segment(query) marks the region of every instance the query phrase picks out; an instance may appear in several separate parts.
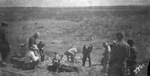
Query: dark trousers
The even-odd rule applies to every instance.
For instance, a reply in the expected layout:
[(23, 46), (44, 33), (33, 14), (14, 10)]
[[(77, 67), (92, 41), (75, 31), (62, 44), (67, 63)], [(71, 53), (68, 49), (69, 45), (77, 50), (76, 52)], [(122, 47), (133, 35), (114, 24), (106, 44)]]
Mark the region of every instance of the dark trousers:
[(41, 61), (44, 61), (45, 55), (44, 56), (44, 51), (43, 50), (39, 50), (41, 51), (39, 52), (41, 57)]
[(82, 59), (83, 63), (82, 66), (85, 66), (86, 59), (88, 58), (89, 62), (89, 66), (91, 66), (91, 62), (90, 55), (85, 56), (87, 55), (83, 55), (83, 61)]
[(125, 61), (119, 60), (114, 60), (110, 63), (110, 67), (111, 69), (109, 71), (109, 75), (112, 76), (123, 76), (125, 72)]
[(2, 45), (0, 42), (0, 51), (2, 59), (2, 62), (7, 61), (7, 57), (8, 57), (10, 51), (9, 46), (9, 45), (3, 43)]
[(135, 72), (134, 71), (136, 67), (136, 61), (128, 61), (127, 63), (129, 68), (130, 74), (130, 76), (135, 76)]
[(35, 61), (34, 61), (30, 63), (26, 63), (25, 66), (25, 68), (30, 69), (35, 69), (35, 67), (39, 64), (39, 60)]
[(149, 74), (150, 68), (150, 60), (148, 65), (147, 72), (147, 76), (150, 76), (150, 72)]

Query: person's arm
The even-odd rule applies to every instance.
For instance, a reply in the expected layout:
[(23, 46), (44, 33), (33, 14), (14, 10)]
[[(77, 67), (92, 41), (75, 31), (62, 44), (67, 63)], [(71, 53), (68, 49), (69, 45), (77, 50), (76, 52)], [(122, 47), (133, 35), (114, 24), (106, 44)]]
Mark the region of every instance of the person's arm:
[(34, 43), (34, 39), (32, 37), (30, 38), (29, 39), (29, 43), (28, 47), (30, 48)]
[(85, 54), (86, 48), (86, 46), (83, 46), (82, 54)]
[(3, 38), (3, 39), (7, 45), (7, 51), (10, 51), (10, 45), (8, 41), (8, 37), (6, 31), (4, 29)]
[(130, 59), (131, 57), (131, 53), (130, 46), (127, 46), (127, 56), (126, 60)]
[(37, 56), (33, 53), (35, 52), (30, 52), (32, 60), (35, 61), (39, 59), (39, 56)]
[(117, 50), (115, 46), (113, 46), (112, 45), (110, 54), (109, 65), (111, 66), (116, 57), (116, 50)]
[(3, 41), (8, 44), (10, 44), (8, 42), (8, 38), (6, 34), (7, 34), (5, 30), (3, 30), (3, 35), (2, 33), (3, 37), (2, 35), (3, 39)]

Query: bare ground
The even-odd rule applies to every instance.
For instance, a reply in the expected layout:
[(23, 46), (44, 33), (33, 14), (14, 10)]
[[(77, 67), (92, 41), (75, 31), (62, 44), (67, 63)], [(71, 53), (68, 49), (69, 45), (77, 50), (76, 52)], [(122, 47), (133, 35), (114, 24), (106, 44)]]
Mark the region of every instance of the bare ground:
[[(106, 11), (105, 14), (98, 10), (92, 10), (88, 9), (84, 10), (71, 10), (67, 9), (68, 12), (66, 13), (69, 15), (64, 14), (66, 11), (58, 11), (57, 9), (57, 14), (52, 13), (47, 10), (44, 10), (52, 14), (47, 14), (46, 12), (42, 13), (40, 11), (40, 14), (36, 12), (36, 14), (31, 13), (32, 15), (29, 14), (31, 17), (26, 20), (8, 22), (9, 26), (8, 29), (9, 41), (12, 46), (12, 51), (13, 49), (14, 53), (18, 53), (27, 49), (28, 48), (22, 49), (17, 47), (18, 44), (23, 43), (28, 43), (28, 38), (34, 34), (36, 32), (40, 32), (42, 36), (38, 39), (38, 43), (39, 41), (43, 41), (46, 45), (45, 50), (45, 54), (50, 57), (52, 52), (58, 52), (59, 54), (63, 54), (63, 52), (67, 50), (72, 45), (73, 45), (78, 48), (78, 50), (82, 51), (82, 49), (83, 45), (91, 43), (93, 44), (94, 48), (91, 55), (92, 60), (92, 64), (100, 64), (100, 61), (103, 56), (102, 55), (103, 53), (102, 42), (106, 41), (110, 43), (111, 43), (111, 41), (115, 39), (115, 35), (117, 31), (124, 31), (126, 34), (126, 39), (131, 38), (135, 39), (137, 48), (139, 53), (138, 56), (138, 60), (142, 61), (146, 61), (150, 59), (149, 54), (150, 54), (149, 50), (150, 44), (149, 46), (150, 41), (149, 38), (150, 34), (149, 27), (150, 22), (148, 20), (150, 19), (150, 15), (148, 14), (131, 14), (127, 12), (122, 14), (118, 13), (118, 15), (113, 14), (115, 13), (110, 13)], [(93, 66), (90, 68), (82, 68), (80, 63), (79, 67), (83, 70), (79, 73), (60, 73), (59, 76), (103, 76), (99, 69), (103, 68), (99, 65)], [(34, 76), (55, 76), (54, 73), (50, 73), (45, 69), (34, 69), (36, 70), (28, 71), (22, 71), (25, 73)], [(50, 64), (51, 60), (49, 60), (42, 63), (41, 62), (41, 67), (46, 68), (47, 63)], [(146, 66), (139, 75), (140, 76), (146, 76), (146, 70), (147, 66)], [(81, 57), (83, 57), (81, 53), (76, 56)]]

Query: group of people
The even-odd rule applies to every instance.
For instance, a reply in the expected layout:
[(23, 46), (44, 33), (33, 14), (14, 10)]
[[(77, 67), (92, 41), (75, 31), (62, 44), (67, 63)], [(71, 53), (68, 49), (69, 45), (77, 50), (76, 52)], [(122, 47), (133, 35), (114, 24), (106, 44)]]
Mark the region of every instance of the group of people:
[(25, 62), (25, 67), (28, 68), (35, 68), (38, 64), (40, 62), (44, 61), (44, 55), (45, 57), (44, 53), (44, 49), (45, 45), (41, 40), (37, 45), (36, 39), (40, 37), (40, 33), (38, 32), (36, 32), (33, 36), (29, 38), (28, 45), (29, 50), (27, 51), (24, 58), (23, 57), (24, 64)]
[[(91, 62), (90, 53), (91, 53), (93, 48), (92, 44), (88, 44), (90, 45), (85, 45), (84, 44), (82, 53), (83, 55), (82, 62), (82, 66), (85, 66), (85, 63), (88, 58), (89, 63), (89, 66), (91, 66)], [(75, 58), (77, 53), (79, 53), (78, 49), (77, 48), (72, 46), (73, 47), (69, 47), (71, 48), (64, 52), (64, 56), (65, 54), (67, 58), (67, 61), (71, 63), (75, 63)], [(58, 61), (59, 60), (62, 58), (61, 57), (60, 58), (56, 52), (55, 55), (54, 59)], [(58, 59), (58, 60), (57, 60), (57, 59)]]
[[(120, 32), (116, 34), (117, 40), (112, 42), (112, 44), (108, 45), (108, 43), (106, 42), (103, 43), (103, 47), (105, 48), (104, 56), (101, 62), (103, 66), (103, 72), (105, 72), (109, 75), (107, 76), (123, 76), (124, 72), (124, 69), (128, 68), (130, 72), (130, 76), (135, 76), (134, 70), (137, 62), (136, 63), (137, 53), (136, 48), (134, 46), (134, 40), (131, 39), (127, 40), (127, 43), (124, 39), (124, 34)], [(29, 38), (28, 45), (29, 50), (26, 53), (23, 61), (24, 61), (25, 64), (30, 67), (32, 66), (35, 67), (39, 62), (40, 61), (44, 61), (44, 51), (43, 49), (45, 45), (41, 40), (37, 45), (36, 39), (40, 37), (40, 33), (36, 32), (33, 36)], [(0, 62), (4, 65), (6, 65), (8, 61), (9, 61), (8, 56), (10, 52), (10, 47), (11, 47), (7, 39), (6, 33), (5, 30), (8, 25), (4, 22), (1, 22), (0, 31), (0, 51), (2, 59), (2, 62)], [(85, 45), (84, 44), (82, 53), (83, 55), (82, 62), (82, 66), (85, 66), (85, 63), (88, 58), (89, 62), (89, 66), (91, 66), (91, 62), (90, 53), (91, 53), (93, 48), (92, 44), (89, 45)], [(64, 55), (66, 55), (69, 62), (74, 63), (74, 61), (75, 57), (78, 52), (77, 48), (76, 48), (73, 47), (68, 50), (64, 52)], [(63, 56), (62, 57), (58, 59), (60, 60)], [(56, 59), (53, 60), (57, 60), (57, 57)], [(58, 53), (54, 54), (57, 55), (57, 54)]]
[[(33, 36), (29, 38), (28, 45), (28, 51), (25, 52), (23, 56), (25, 57), (22, 58), (18, 60), (23, 62), (25, 67), (34, 68), (35, 68), (35, 67), (39, 62), (40, 61), (44, 61), (44, 49), (43, 49), (45, 45), (44, 44), (41, 40), (37, 45), (36, 39), (39, 38), (40, 34), (39, 32), (36, 32)], [(6, 22), (0, 22), (0, 46), (1, 60), (2, 58), (1, 63), (4, 67), (5, 66), (8, 64), (9, 64), (10, 61), (9, 61), (11, 57), (8, 56), (11, 56), (11, 46), (9, 42), (8, 43), (8, 38), (6, 30), (8, 25)]]
[(104, 42), (103, 45), (105, 49), (104, 56), (101, 62), (103, 66), (103, 68), (102, 72), (104, 72), (109, 76), (124, 76), (124, 75), (127, 69), (128, 71), (129, 69), (130, 76), (135, 76), (135, 72), (134, 71), (136, 67), (137, 61), (136, 62), (137, 55), (137, 51), (134, 45), (134, 41), (132, 39), (128, 39), (127, 42), (124, 40), (124, 34), (120, 32), (116, 34), (117, 40), (112, 42), (112, 44), (108, 45), (108, 43)]

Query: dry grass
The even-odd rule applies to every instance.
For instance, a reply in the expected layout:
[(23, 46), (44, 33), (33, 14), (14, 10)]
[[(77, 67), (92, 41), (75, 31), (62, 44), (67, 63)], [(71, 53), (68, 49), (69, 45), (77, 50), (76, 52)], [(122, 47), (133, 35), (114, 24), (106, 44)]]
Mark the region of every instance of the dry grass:
[[(9, 40), (15, 52), (21, 51), (21, 49), (18, 49), (16, 46), (21, 43), (28, 43), (28, 38), (38, 31), (41, 33), (41, 38), (38, 39), (38, 41), (42, 40), (46, 44), (45, 53), (51, 56), (51, 52), (55, 51), (61, 54), (69, 48), (72, 44), (76, 46), (80, 50), (82, 50), (82, 45), (92, 43), (94, 47), (92, 54), (92, 57), (96, 57), (100, 59), (102, 58), (103, 49), (101, 43), (105, 41), (111, 42), (115, 37), (115, 33), (118, 31), (124, 31), (126, 34), (126, 39), (131, 38), (135, 39), (137, 48), (139, 53), (138, 58), (140, 60), (145, 60), (150, 59), (149, 53), (150, 44), (149, 46), (150, 40), (149, 38), (150, 34), (150, 30), (149, 26), (150, 22), (147, 22), (150, 18), (149, 12), (148, 14), (139, 14), (139, 12), (143, 10), (133, 11), (130, 10), (132, 9), (126, 9), (126, 11), (101, 11), (97, 9), (84, 9), (79, 10), (75, 9), (66, 9), (62, 10), (46, 9), (26, 9), (22, 10), (18, 8), (15, 8), (19, 10), (20, 11), (13, 11), (13, 13), (19, 13), (15, 16), (10, 16), (6, 14), (8, 17), (16, 19), (17, 20), (7, 22), (10, 26), (9, 25), (8, 32), (9, 36)], [(94, 67), (93, 67), (88, 70), (78, 74), (74, 73), (70, 73), (60, 74), (62, 76), (101, 76), (100, 70), (95, 70)], [(141, 37), (138, 33), (142, 33)], [(96, 65), (99, 62), (95, 62)], [(53, 12), (57, 12), (57, 14), (55, 13)]]

